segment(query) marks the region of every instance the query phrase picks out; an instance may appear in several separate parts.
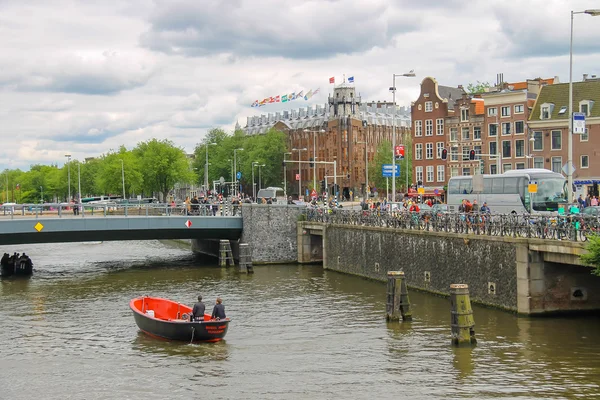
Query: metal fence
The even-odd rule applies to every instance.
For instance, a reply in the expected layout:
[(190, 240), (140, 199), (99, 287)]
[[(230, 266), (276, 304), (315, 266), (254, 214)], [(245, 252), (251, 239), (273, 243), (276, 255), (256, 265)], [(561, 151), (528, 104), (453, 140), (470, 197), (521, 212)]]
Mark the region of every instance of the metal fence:
[(242, 205), (235, 205), (228, 202), (214, 204), (193, 204), (188, 207), (180, 204), (173, 207), (169, 204), (150, 203), (146, 204), (118, 204), (114, 203), (92, 204), (51, 203), (43, 204), (27, 204), (5, 205), (0, 206), (0, 219), (45, 218), (78, 218), (89, 217), (136, 216), (154, 217), (159, 216), (242, 216)]
[(333, 224), (378, 227), (438, 232), (470, 234), (492, 236), (534, 238), (576, 241), (586, 241), (588, 236), (600, 233), (600, 221), (598, 217), (579, 214), (567, 216), (542, 216), (525, 214), (521, 215), (514, 214), (444, 213), (436, 214), (401, 211), (397, 212), (362, 211), (331, 209), (307, 209), (306, 216), (307, 221), (321, 222)]

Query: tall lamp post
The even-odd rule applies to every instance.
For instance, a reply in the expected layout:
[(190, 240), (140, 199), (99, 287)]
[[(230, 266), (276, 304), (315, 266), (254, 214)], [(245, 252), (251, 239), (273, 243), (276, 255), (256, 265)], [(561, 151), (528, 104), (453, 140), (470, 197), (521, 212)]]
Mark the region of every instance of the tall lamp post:
[[(395, 115), (396, 117), (396, 104), (395, 99), (396, 91), (396, 87), (395, 83), (396, 77), (415, 77), (414, 69), (407, 73), (401, 74), (393, 74), (393, 86), (389, 88), (393, 93), (393, 105), (392, 128), (392, 202), (396, 202), (396, 197), (395, 164), (396, 130)], [(406, 188), (408, 191), (408, 151), (405, 155), (406, 163), (406, 172), (405, 170), (406, 178)]]
[(235, 184), (233, 195), (235, 196), (237, 192), (237, 187), (238, 183), (237, 178), (237, 151), (242, 151), (245, 149), (241, 148), (236, 148), (238, 149), (234, 149), (234, 176), (233, 180)]
[(71, 198), (70, 185), (70, 166), (71, 154), (65, 154), (66, 159), (67, 158), (68, 176), (68, 197), (67, 202), (70, 202)]
[(78, 199), (78, 204), (81, 204), (81, 183), (80, 162), (78, 162)]
[(292, 153), (290, 152), (285, 152), (283, 153), (283, 157), (284, 177), (284, 196), (286, 199), (287, 202), (287, 163), (285, 162), (286, 160), (286, 155), (292, 155)]
[(124, 169), (124, 163), (123, 159), (120, 159), (122, 167), (122, 186), (123, 196), (123, 200), (125, 200), (125, 186)]
[(255, 161), (253, 162), (252, 163), (252, 181), (253, 195), (253, 199), (256, 203), (256, 190), (254, 174), (254, 167), (259, 164), (259, 163)]
[[(369, 179), (368, 176), (368, 155), (367, 153), (368, 149), (367, 145), (368, 145), (366, 140), (364, 141), (355, 141), (355, 144), (364, 144), (365, 146), (365, 183), (365, 201), (367, 200), (368, 196)], [(366, 139), (366, 134), (365, 137)]]
[(568, 155), (567, 168), (568, 172), (567, 176), (568, 182), (568, 191), (569, 195), (568, 198), (569, 202), (572, 202), (574, 197), (573, 190), (573, 169), (572, 167), (573, 153), (573, 85), (572, 79), (573, 61), (572, 63), (573, 55), (573, 23), (575, 14), (587, 14), (591, 16), (600, 16), (600, 9), (590, 9), (577, 12), (571, 11), (570, 36), (570, 45), (569, 68), (569, 105), (568, 140)]
[(41, 204), (45, 203), (44, 202), (43, 190), (43, 186), (40, 186), (41, 194)]
[[(306, 133), (312, 133), (313, 135), (313, 161), (317, 161), (316, 152), (316, 134), (319, 133), (325, 133), (325, 129), (321, 129), (317, 131), (313, 131), (306, 129), (302, 130)], [(316, 189), (316, 164), (313, 164), (313, 189)]]
[[(298, 198), (299, 202), (302, 195), (301, 184), (302, 180), (301, 167), (302, 166), (300, 162), (299, 163), (299, 172), (298, 177), (299, 177), (298, 181), (299, 181), (298, 185), (299, 191)], [(298, 161), (301, 161), (301, 152), (303, 151), (307, 151), (307, 148), (294, 148), (293, 147), (292, 152), (297, 151), (298, 153)]]
[(259, 183), (258, 187), (260, 191), (262, 188), (262, 184), (261, 171), (261, 167), (265, 167), (267, 165), (263, 164), (259, 164), (258, 166), (259, 170)]
[(217, 145), (217, 143), (207, 143), (205, 144), (206, 154), (205, 162), (204, 179), (204, 187), (205, 195), (208, 191), (209, 189), (209, 185), (208, 176), (209, 178), (208, 171), (209, 164), (208, 159), (208, 146), (213, 145)]

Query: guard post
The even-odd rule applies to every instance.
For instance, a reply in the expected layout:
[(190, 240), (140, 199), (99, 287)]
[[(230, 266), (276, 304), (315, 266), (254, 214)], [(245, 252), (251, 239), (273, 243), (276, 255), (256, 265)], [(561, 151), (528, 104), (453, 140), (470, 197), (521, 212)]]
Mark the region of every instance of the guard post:
[(474, 325), (475, 325), (470, 300), (469, 290), (467, 284), (450, 284), (451, 316), (451, 328), (452, 344), (458, 346), (476, 343)]

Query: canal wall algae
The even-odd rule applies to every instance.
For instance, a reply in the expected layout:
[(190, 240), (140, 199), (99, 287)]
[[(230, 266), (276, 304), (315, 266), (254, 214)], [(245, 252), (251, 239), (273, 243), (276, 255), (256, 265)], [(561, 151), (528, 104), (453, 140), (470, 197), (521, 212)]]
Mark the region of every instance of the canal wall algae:
[[(576, 255), (584, 248), (579, 243), (560, 243), (552, 248), (546, 241), (536, 239), (450, 234), (441, 232), (407, 231), (386, 228), (321, 224), (323, 247), (323, 262), (324, 268), (386, 282), (388, 271), (402, 270), (410, 287), (448, 296), (450, 285), (454, 283), (464, 283), (469, 285), (472, 302), (479, 303), (529, 315), (568, 311), (587, 311), (600, 309), (600, 278), (592, 275), (589, 267), (581, 265)], [(301, 238), (316, 230), (316, 223), (301, 223), (298, 229), (299, 242), (308, 240)]]

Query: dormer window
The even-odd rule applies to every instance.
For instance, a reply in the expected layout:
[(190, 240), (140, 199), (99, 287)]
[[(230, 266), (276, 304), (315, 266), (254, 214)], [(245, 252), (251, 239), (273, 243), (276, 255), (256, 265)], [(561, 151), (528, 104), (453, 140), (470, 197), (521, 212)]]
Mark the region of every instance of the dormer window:
[(461, 122), (464, 122), (469, 120), (469, 110), (468, 108), (464, 108), (462, 109), (461, 110)]
[(594, 103), (594, 101), (590, 100), (581, 100), (579, 104), (579, 112), (583, 113), (584, 115), (589, 117), (590, 115), (590, 113)]
[(544, 120), (545, 119), (550, 119), (553, 111), (554, 105), (553, 103), (545, 103), (540, 106), (540, 119)]

